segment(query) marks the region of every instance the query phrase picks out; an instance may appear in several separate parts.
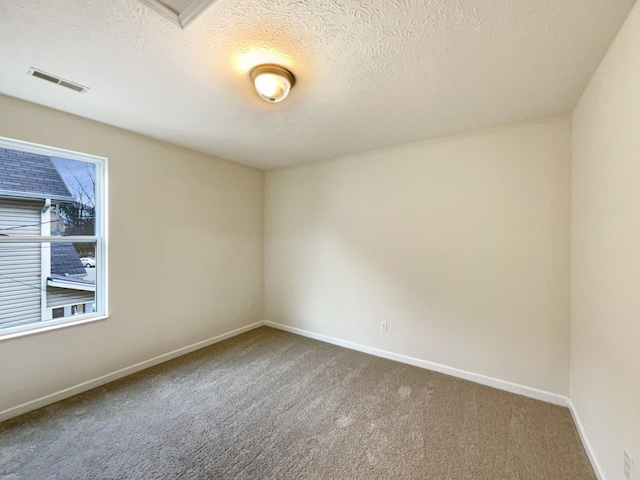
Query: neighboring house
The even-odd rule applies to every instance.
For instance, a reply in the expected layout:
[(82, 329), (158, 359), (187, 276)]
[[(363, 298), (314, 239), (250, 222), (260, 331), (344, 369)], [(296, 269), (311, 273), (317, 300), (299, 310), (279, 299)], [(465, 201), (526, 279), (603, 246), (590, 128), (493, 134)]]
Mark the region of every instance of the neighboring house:
[[(95, 299), (95, 282), (84, 280), (87, 274), (73, 245), (69, 243), (24, 244), (0, 245), (0, 328), (15, 325), (93, 311)], [(55, 212), (55, 206), (64, 202), (76, 202), (50, 157), (35, 154), (0, 148), (0, 235), (6, 236), (19, 235), (56, 235), (60, 221)]]

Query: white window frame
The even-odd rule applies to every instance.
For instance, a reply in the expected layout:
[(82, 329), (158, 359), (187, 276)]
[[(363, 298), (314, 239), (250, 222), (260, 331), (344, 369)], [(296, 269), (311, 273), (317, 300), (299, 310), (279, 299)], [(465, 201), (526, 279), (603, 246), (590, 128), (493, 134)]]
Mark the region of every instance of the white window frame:
[(91, 163), (95, 166), (95, 230), (93, 236), (44, 236), (40, 235), (18, 236), (0, 236), (0, 244), (33, 243), (50, 243), (95, 242), (96, 248), (96, 276), (95, 297), (96, 311), (67, 317), (37, 321), (27, 324), (0, 329), (0, 340), (7, 339), (100, 320), (108, 318), (108, 302), (107, 273), (108, 259), (107, 236), (107, 166), (108, 162), (107, 158), (8, 138), (0, 136), (0, 148), (10, 149), (49, 156)]

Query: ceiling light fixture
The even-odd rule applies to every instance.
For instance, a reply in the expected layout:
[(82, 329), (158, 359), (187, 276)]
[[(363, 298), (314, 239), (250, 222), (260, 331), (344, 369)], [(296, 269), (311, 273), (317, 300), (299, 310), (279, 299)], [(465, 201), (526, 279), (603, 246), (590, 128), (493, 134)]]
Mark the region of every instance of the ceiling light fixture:
[(250, 75), (255, 87), (256, 91), (261, 98), (270, 103), (276, 103), (284, 100), (295, 83), (295, 78), (291, 72), (284, 68), (277, 65), (266, 64), (257, 66), (252, 70)]

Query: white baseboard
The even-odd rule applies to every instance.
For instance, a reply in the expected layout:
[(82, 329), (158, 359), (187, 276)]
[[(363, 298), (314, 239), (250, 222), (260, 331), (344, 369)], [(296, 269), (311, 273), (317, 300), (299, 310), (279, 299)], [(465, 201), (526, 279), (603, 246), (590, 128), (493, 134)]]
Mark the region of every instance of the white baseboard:
[(570, 411), (578, 432), (583, 445), (595, 474), (598, 480), (607, 480), (595, 456), (594, 451), (589, 441), (577, 411), (573, 403), (569, 398), (568, 407)]
[(186, 354), (222, 341), (262, 326), (265, 322), (261, 321), (208, 339), (172, 351), (118, 370), (114, 372), (96, 378), (22, 404), (0, 411), (0, 422), (56, 402), (137, 372)]
[(297, 328), (265, 320), (264, 325), (339, 346), (384, 358), (445, 374), (502, 390), (565, 407), (569, 405), (568, 397), (539, 389), (518, 384), (488, 376), (459, 369), (440, 364), (403, 355), (339, 339)]

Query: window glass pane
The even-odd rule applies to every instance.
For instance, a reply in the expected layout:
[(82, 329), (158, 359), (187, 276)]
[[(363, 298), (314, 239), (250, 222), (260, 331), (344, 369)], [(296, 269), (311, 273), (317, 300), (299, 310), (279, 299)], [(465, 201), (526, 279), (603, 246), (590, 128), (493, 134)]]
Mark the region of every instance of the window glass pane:
[(4, 148), (0, 148), (0, 236), (23, 235), (95, 235), (95, 196), (96, 166), (92, 163)]
[(96, 273), (94, 252), (96, 247), (95, 242), (60, 243), (54, 242), (40, 243), (0, 243), (0, 330), (26, 324), (35, 324), (96, 311)]

